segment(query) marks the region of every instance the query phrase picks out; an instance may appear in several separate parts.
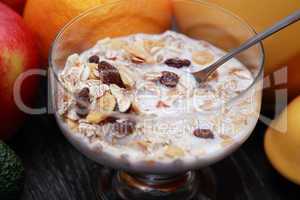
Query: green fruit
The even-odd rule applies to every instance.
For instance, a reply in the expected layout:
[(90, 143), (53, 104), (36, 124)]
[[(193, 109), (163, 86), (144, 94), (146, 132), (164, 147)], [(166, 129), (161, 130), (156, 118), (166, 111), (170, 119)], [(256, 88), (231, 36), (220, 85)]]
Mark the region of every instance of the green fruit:
[(24, 169), (21, 161), (17, 155), (4, 143), (0, 140), (0, 199), (7, 200), (16, 199), (19, 193), (22, 189), (23, 187)]

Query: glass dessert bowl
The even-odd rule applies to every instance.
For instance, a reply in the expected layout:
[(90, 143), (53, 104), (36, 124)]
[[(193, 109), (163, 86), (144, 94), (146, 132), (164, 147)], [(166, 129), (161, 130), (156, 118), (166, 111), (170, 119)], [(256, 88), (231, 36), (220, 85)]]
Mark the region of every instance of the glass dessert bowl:
[[(228, 62), (212, 75), (206, 83), (198, 84), (191, 73), (204, 68), (226, 53), (229, 49), (235, 47), (255, 34), (252, 28), (240, 19), (227, 11), (206, 2), (190, 0), (171, 0), (162, 11), (173, 10), (169, 13), (155, 13), (153, 20), (143, 20), (143, 25), (138, 26), (137, 18), (149, 19), (149, 10), (141, 1), (130, 0), (128, 1), (119, 1), (89, 10), (73, 20), (63, 28), (54, 42), (50, 58), (51, 71), (50, 75), (52, 98), (57, 121), (67, 139), (84, 155), (100, 164), (119, 170), (111, 178), (112, 189), (122, 199), (200, 199), (204, 196), (199, 185), (201, 179), (194, 170), (210, 165), (226, 157), (247, 140), (254, 128), (260, 113), (264, 55), (262, 45), (258, 45), (242, 53), (236, 58)], [(98, 195), (103, 199), (112, 199), (102, 192)], [(163, 23), (174, 21), (172, 29)], [(122, 23), (117, 20), (115, 15), (123, 18)], [(104, 13), (115, 13), (110, 16), (103, 17)], [(98, 189), (102, 188), (100, 176), (99, 181)]]

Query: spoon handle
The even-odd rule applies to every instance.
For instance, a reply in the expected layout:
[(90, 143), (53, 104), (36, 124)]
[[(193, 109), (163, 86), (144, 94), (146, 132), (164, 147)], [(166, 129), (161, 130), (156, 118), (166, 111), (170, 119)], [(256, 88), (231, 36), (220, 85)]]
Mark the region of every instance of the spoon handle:
[(245, 42), (239, 47), (232, 50), (227, 54), (205, 69), (203, 70), (209, 75), (214, 71), (220, 66), (232, 58), (237, 54), (249, 48), (273, 34), (296, 22), (300, 19), (300, 10), (299, 10), (285, 18), (266, 30), (256, 35)]

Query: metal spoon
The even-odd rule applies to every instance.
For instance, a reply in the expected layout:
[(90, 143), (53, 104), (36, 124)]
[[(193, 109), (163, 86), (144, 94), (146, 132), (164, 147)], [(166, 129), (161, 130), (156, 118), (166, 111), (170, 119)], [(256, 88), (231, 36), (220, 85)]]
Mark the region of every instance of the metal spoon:
[(202, 70), (194, 73), (193, 74), (198, 81), (199, 83), (206, 81), (209, 76), (217, 69), (222, 65), (232, 58), (236, 55), (245, 50), (249, 49), (249, 48), (275, 33), (300, 20), (300, 10), (298, 10), (298, 11), (292, 14), (285, 18), (266, 30), (256, 35), (245, 42), (239, 47), (232, 50), (227, 54), (222, 57), (214, 63)]

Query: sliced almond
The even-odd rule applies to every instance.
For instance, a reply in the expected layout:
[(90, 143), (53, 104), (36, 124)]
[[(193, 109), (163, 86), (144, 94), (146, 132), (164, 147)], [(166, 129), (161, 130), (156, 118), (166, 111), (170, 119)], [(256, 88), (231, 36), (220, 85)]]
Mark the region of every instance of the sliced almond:
[(124, 91), (118, 86), (114, 84), (111, 84), (110, 86), (110, 90), (113, 96), (116, 98), (118, 106), (120, 112), (126, 112), (130, 107), (132, 102), (129, 96), (125, 95)]
[(148, 72), (144, 74), (144, 79), (148, 81), (155, 81), (159, 80), (162, 75), (162, 73), (160, 72)]
[(107, 118), (107, 114), (102, 112), (92, 111), (94, 112), (91, 112), (87, 115), (86, 119), (88, 123), (97, 124), (99, 123)]
[(131, 55), (131, 59), (134, 61), (136, 61), (140, 62), (144, 61), (144, 62), (149, 64), (154, 63), (154, 60), (150, 54), (144, 49), (144, 45), (142, 41), (138, 41), (133, 44), (134, 45), (129, 46), (125, 46), (124, 49)]
[(131, 61), (136, 64), (139, 64), (146, 63), (146, 60), (142, 58), (134, 56), (132, 58), (131, 56)]
[(241, 79), (249, 79), (247, 80), (251, 79), (247, 73), (246, 75), (246, 71), (241, 69), (236, 68), (232, 69), (229, 73), (231, 75), (233, 75)]
[(122, 81), (126, 87), (130, 89), (134, 87), (135, 86), (135, 82), (133, 73), (126, 67), (122, 67), (124, 66), (118, 68), (121, 78)]
[(156, 47), (163, 48), (165, 46), (163, 42), (158, 40), (144, 40), (144, 47), (146, 51), (151, 53), (152, 48)]
[(202, 51), (197, 51), (192, 53), (192, 58), (194, 62), (200, 65), (206, 65), (214, 61), (214, 55), (208, 51), (204, 50)]
[(97, 106), (100, 112), (104, 112), (108, 113), (112, 112), (115, 108), (117, 103), (116, 104), (116, 100), (115, 97), (108, 92), (106, 92), (102, 97), (97, 100)]
[(112, 39), (111, 41), (110, 48), (113, 50), (118, 50), (123, 48), (123, 47), (127, 45), (127, 42), (123, 40), (119, 39)]
[(131, 106), (131, 110), (135, 113), (141, 113), (142, 112), (137, 102), (135, 101), (133, 101)]
[(91, 71), (89, 67), (90, 66), (84, 65), (81, 75), (80, 79), (83, 81), (84, 81), (88, 80), (91, 73)]
[(98, 72), (98, 68), (97, 70), (98, 66), (98, 65), (94, 63), (89, 63), (87, 64), (90, 70), (89, 79), (97, 79), (98, 77), (95, 72), (99, 73)]
[(176, 158), (181, 157), (185, 155), (184, 151), (179, 147), (175, 146), (168, 146), (165, 151), (165, 155), (171, 158)]

